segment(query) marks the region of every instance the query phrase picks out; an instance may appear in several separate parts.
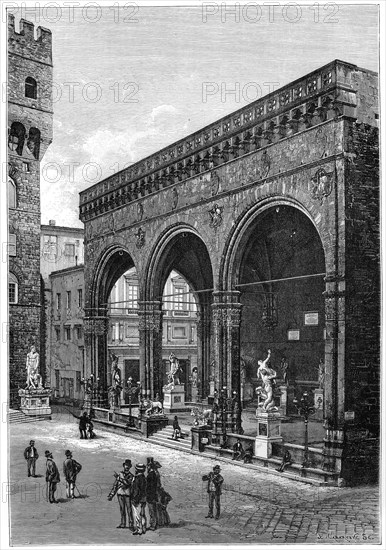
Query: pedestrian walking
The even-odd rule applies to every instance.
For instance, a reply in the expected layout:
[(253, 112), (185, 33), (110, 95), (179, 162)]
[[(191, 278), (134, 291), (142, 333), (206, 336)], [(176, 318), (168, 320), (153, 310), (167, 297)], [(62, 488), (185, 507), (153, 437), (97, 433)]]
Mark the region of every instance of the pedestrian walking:
[(87, 413), (88, 412), (84, 411), (82, 416), (79, 417), (79, 423), (80, 439), (87, 439), (87, 426), (88, 420)]
[(121, 517), (120, 523), (116, 528), (126, 528), (127, 524), (129, 529), (134, 530), (134, 526), (132, 506), (131, 498), (132, 494), (132, 489), (134, 476), (130, 471), (132, 464), (131, 460), (126, 459), (123, 465), (123, 470), (119, 473), (114, 472), (115, 482), (108, 496), (108, 500), (111, 501), (116, 494), (118, 499)]
[(59, 502), (55, 499), (55, 493), (57, 488), (57, 484), (60, 482), (60, 478), (59, 471), (53, 459), (53, 455), (50, 451), (46, 450), (45, 452), (46, 462), (46, 482), (48, 486), (48, 499), (50, 503), (55, 503)]
[(146, 505), (146, 491), (147, 481), (145, 477), (146, 466), (143, 464), (137, 464), (135, 467), (135, 476), (133, 481), (132, 502), (132, 506), (134, 522), (134, 528), (133, 535), (141, 535), (145, 533), (147, 528), (145, 511)]
[(39, 457), (38, 451), (35, 447), (35, 441), (31, 439), (29, 446), (25, 448), (24, 455), (25, 460), (26, 458), (27, 464), (27, 473), (28, 477), (33, 476), (31, 477), (36, 477), (36, 462)]
[(70, 450), (66, 450), (65, 453), (66, 458), (63, 464), (63, 471), (66, 481), (66, 485), (67, 497), (74, 499), (75, 497), (74, 491), (75, 489), (77, 476), (82, 469), (82, 465), (74, 459), (73, 460), (72, 454)]
[(216, 506), (216, 514), (215, 519), (219, 519), (220, 515), (220, 497), (222, 493), (222, 485), (224, 480), (220, 473), (221, 469), (219, 465), (215, 465), (213, 468), (213, 472), (203, 476), (202, 480), (208, 482), (207, 490), (209, 498), (209, 509), (208, 514), (205, 518), (214, 518), (213, 514), (214, 502)]

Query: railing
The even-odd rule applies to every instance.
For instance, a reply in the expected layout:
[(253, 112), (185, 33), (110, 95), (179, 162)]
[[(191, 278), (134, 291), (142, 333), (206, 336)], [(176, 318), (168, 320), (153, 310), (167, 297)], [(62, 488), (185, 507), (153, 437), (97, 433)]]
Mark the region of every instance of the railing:
[[(356, 67), (339, 61), (335, 61), (252, 103), (121, 171), (109, 177), (80, 193), (80, 220), (86, 221), (100, 214), (142, 198), (169, 186), (213, 169), (245, 154), (261, 148), (339, 114), (342, 100), (337, 101), (338, 69)], [(345, 102), (353, 103), (346, 93)]]

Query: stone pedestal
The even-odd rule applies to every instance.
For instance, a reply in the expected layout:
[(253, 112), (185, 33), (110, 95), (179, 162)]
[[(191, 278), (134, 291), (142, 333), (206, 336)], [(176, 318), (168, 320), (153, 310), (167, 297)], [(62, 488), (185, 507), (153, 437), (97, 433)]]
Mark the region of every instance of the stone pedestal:
[(25, 414), (29, 416), (45, 415), (50, 416), (51, 414), (51, 409), (49, 401), (50, 396), (52, 392), (50, 389), (40, 388), (42, 389), (23, 389), (19, 390), (19, 395), (21, 398), (21, 411)]
[(321, 388), (316, 388), (314, 391), (314, 406), (316, 411), (314, 415), (313, 416), (314, 418), (319, 420), (323, 420), (324, 416), (324, 390)]
[(175, 385), (173, 388), (164, 389), (164, 411), (167, 413), (180, 412), (185, 410), (185, 394), (184, 385)]
[(267, 412), (262, 409), (257, 409), (256, 413), (257, 421), (257, 433), (255, 441), (255, 456), (262, 458), (270, 458), (272, 455), (272, 443), (282, 443), (281, 430), (281, 421), (279, 412)]

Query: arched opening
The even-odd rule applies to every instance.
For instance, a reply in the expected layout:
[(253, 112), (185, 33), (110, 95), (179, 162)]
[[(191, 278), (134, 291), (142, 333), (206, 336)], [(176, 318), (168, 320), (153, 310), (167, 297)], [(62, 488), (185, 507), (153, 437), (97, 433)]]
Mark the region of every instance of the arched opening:
[[(323, 293), (325, 289), (325, 258), (321, 239), (312, 221), (299, 209), (289, 205), (278, 204), (264, 210), (252, 217), (238, 242), (231, 271), (230, 281), (234, 289), (240, 291), (240, 301), (243, 305), (240, 329), (241, 389), (244, 405), (250, 404), (254, 412), (257, 405), (256, 389), (262, 382), (257, 372), (258, 360), (267, 358), (267, 350), (271, 350), (270, 366), (277, 372), (275, 405), (279, 408), (283, 406), (278, 386), (286, 387), (286, 407), (282, 411), (285, 416), (297, 414), (293, 399), (307, 391), (310, 395), (324, 383), (320, 379), (320, 369), (325, 360), (325, 318)], [(320, 403), (319, 419), (323, 418), (323, 403)]]
[(31, 152), (35, 159), (39, 159), (40, 146), (41, 138), (40, 130), (34, 127), (30, 127), (29, 133), (27, 141), (27, 147), (30, 152)]
[(16, 277), (13, 273), (9, 272), (9, 304), (17, 304), (18, 302), (18, 281)]
[(85, 332), (86, 346), (89, 357), (93, 382), (97, 387), (98, 398), (101, 404), (107, 404), (107, 391), (112, 382), (112, 371), (113, 363), (112, 352), (109, 355), (108, 340), (111, 344), (112, 327), (116, 320), (115, 315), (119, 308), (125, 308), (124, 302), (119, 305), (114, 288), (119, 280), (126, 272), (135, 268), (133, 260), (126, 250), (115, 246), (106, 252), (99, 263), (91, 290), (90, 308), (85, 308), (85, 315), (89, 325)]
[(211, 309), (213, 285), (213, 276), (210, 258), (205, 245), (198, 235), (187, 229), (180, 228), (173, 231), (172, 235), (163, 239), (155, 252), (147, 286), (147, 296), (156, 303), (160, 303), (162, 311), (162, 336), (158, 344), (161, 350), (153, 365), (152, 382), (155, 393), (161, 393), (167, 378), (166, 373), (171, 365), (167, 359), (172, 351), (176, 351), (178, 338), (187, 345), (178, 347), (184, 353), (178, 359), (182, 360), (183, 378), (188, 398), (197, 399), (208, 397), (210, 390), (210, 343)]
[(25, 140), (26, 134), (26, 130), (24, 126), (19, 122), (13, 122), (9, 132), (8, 145), (11, 151), (15, 151), (21, 157), (23, 153), (23, 148)]
[(27, 77), (25, 81), (25, 97), (33, 99), (37, 99), (37, 83), (35, 79), (31, 77)]

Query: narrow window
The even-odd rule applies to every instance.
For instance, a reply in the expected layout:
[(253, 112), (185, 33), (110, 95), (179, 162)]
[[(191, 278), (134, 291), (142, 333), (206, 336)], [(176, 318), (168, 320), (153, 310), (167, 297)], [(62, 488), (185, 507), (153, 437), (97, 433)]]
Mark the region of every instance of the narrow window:
[(25, 81), (25, 97), (36, 99), (37, 97), (37, 84), (36, 80), (31, 77), (27, 77)]
[(25, 143), (26, 132), (25, 127), (19, 122), (13, 122), (9, 134), (8, 145), (11, 151), (15, 151), (20, 157), (23, 152), (24, 141)]
[(12, 304), (17, 304), (18, 302), (18, 282), (16, 276), (11, 273), (9, 273), (9, 303)]
[(16, 186), (13, 180), (9, 178), (8, 183), (8, 204), (9, 208), (16, 208), (17, 202), (17, 193)]

